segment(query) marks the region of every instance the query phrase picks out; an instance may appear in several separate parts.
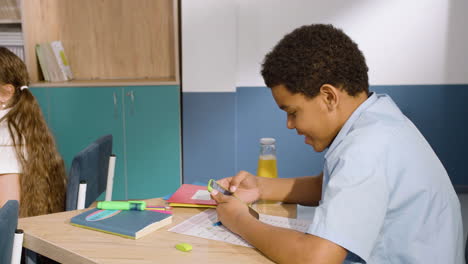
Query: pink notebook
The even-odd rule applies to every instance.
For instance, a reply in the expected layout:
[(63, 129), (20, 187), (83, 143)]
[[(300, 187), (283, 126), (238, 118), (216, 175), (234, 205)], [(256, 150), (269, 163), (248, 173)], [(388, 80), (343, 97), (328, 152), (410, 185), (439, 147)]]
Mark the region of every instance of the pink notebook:
[(216, 207), (216, 202), (211, 198), (206, 186), (195, 185), (189, 184), (184, 184), (166, 201), (170, 203), (170, 206), (189, 207)]

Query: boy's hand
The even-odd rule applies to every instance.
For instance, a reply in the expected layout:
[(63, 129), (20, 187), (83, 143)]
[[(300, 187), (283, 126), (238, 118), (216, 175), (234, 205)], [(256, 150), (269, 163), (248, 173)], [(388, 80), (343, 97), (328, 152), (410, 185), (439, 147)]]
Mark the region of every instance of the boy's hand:
[(245, 171), (240, 171), (236, 176), (232, 177), (224, 178), (217, 181), (220, 185), (227, 189), (235, 194), (238, 198), (247, 203), (251, 203), (256, 201), (261, 198), (261, 190), (259, 182), (259, 178)]
[(225, 226), (234, 233), (238, 233), (239, 227), (242, 223), (242, 219), (245, 219), (245, 217), (252, 217), (248, 210), (248, 206), (243, 202), (236, 198), (232, 196), (228, 196), (224, 195), (216, 190), (211, 191), (211, 196), (218, 204), (216, 209), (218, 216), (218, 220)]

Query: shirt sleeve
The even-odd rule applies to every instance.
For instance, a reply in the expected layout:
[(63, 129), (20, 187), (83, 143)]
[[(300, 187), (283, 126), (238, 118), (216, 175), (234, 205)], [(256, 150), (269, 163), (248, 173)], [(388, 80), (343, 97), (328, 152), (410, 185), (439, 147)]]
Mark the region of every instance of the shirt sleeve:
[(14, 146), (0, 146), (0, 174), (9, 174), (22, 173), (22, 171), (21, 166), (16, 154), (16, 150)]
[[(313, 221), (307, 233), (329, 240), (341, 246), (364, 261), (368, 260), (382, 227), (387, 209), (388, 195), (388, 188), (385, 176), (385, 156), (377, 146), (364, 146), (357, 144), (357, 146), (343, 147), (332, 156), (339, 157), (326, 159), (324, 170), (324, 183), (321, 204), (316, 208)], [(377, 149), (380, 153), (372, 150)]]

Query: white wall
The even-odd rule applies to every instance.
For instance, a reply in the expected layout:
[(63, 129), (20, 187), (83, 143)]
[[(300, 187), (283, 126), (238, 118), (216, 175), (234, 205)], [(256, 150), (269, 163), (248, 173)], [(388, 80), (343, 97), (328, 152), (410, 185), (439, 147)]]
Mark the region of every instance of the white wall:
[(183, 87), (184, 91), (235, 91), (235, 86), (265, 86), (259, 72), (260, 66), (264, 56), (277, 42), (284, 35), (300, 25), (315, 23), (331, 23), (345, 31), (350, 37), (356, 41), (366, 57), (370, 70), (369, 75), (371, 84), (386, 84), (390, 85), (409, 84), (468, 84), (468, 20), (464, 14), (468, 7), (468, 0), (395, 0), (391, 1), (377, 0), (330, 0), (326, 1), (308, 0), (182, 0), (182, 41)]
[(182, 21), (182, 79), (184, 92), (213, 92), (234, 91), (236, 82), (237, 52), (237, 11), (238, 5), (236, 0), (183, 0), (181, 5)]

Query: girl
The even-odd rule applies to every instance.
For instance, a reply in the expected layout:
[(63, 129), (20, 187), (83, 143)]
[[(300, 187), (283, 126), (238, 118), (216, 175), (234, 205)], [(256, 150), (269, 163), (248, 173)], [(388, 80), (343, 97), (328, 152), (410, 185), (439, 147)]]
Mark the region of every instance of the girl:
[(20, 217), (32, 216), (63, 211), (65, 202), (66, 175), (63, 161), (56, 148), (54, 140), (43, 117), (37, 101), (28, 88), (29, 79), (25, 64), (13, 53), (4, 47), (0, 47), (0, 207), (4, 205), (6, 201), (12, 199), (20, 201)]

